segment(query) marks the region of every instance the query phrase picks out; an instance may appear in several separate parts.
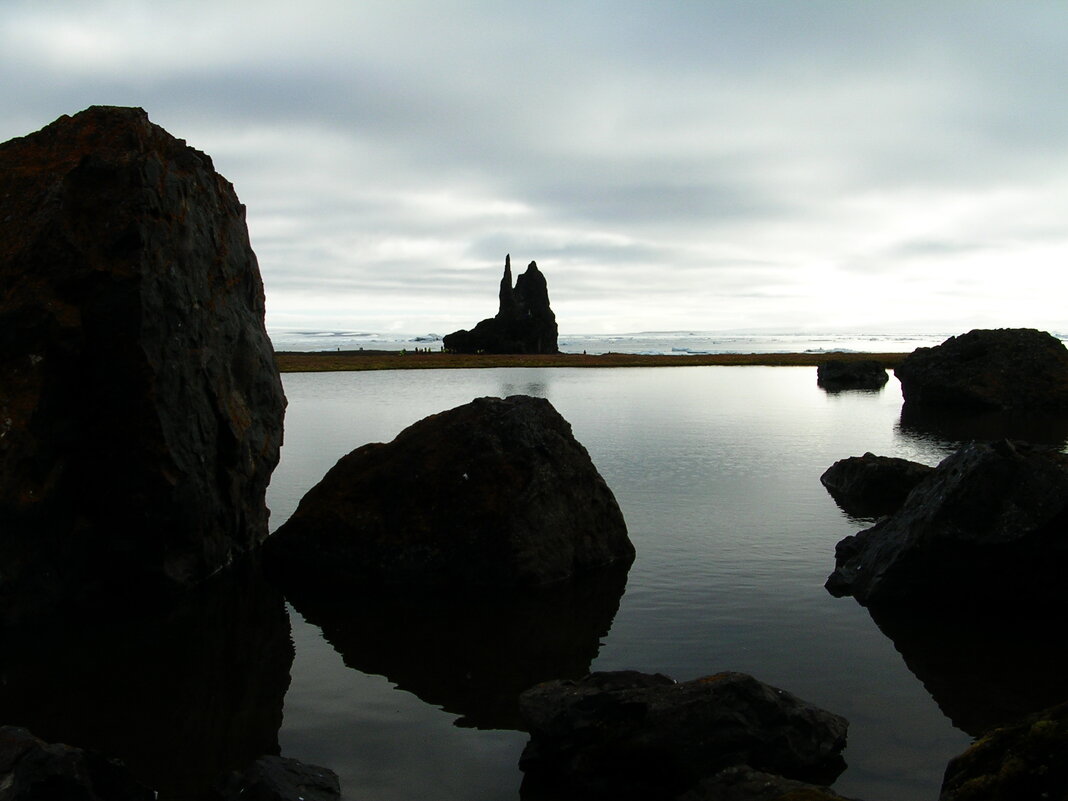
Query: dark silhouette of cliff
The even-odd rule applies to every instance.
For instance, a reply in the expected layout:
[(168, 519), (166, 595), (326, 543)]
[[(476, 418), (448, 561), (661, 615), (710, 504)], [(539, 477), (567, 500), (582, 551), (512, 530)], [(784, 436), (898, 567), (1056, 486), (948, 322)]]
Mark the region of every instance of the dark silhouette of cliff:
[(518, 277), (513, 288), (509, 254), (506, 259), (499, 295), (499, 310), (495, 317), (483, 320), (470, 331), (463, 329), (444, 336), (443, 343), (446, 350), (461, 353), (558, 353), (558, 331), (555, 316), (550, 307), (546, 280), (534, 261), (530, 262), (525, 272)]

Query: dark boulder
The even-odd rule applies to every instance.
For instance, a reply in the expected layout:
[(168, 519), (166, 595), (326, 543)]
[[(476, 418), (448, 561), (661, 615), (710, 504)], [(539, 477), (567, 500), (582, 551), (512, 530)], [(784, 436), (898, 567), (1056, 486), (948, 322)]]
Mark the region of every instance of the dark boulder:
[(243, 205), (209, 158), (150, 122), (141, 108), (92, 107), (72, 117), (64, 116), (35, 134), (0, 144), (0, 413), (0, 625), (31, 619), (56, 608), (107, 596), (138, 605), (201, 581), (267, 537), (265, 489), (279, 455), (285, 400), (264, 325), (264, 294), (256, 259), (249, 242)]
[(584, 797), (622, 799), (672, 799), (729, 766), (743, 765), (795, 779), (819, 782), (832, 781), (845, 767), (840, 754), (846, 742), (847, 721), (801, 700), (742, 673), (722, 673), (679, 684), (664, 675), (626, 672), (595, 673), (579, 681), (555, 681), (533, 687), (520, 696), (520, 710), (531, 736), (519, 764), (526, 774), (524, 785), (555, 786), (581, 792)]
[(218, 784), (210, 801), (336, 801), (341, 798), (339, 777), (329, 769), (278, 756), (263, 756), (244, 769), (230, 774)]
[(913, 489), (900, 509), (871, 528), (842, 540), (836, 547), (836, 568), (825, 585), (834, 596), (852, 595), (863, 605), (892, 607), (931, 604), (972, 607), (985, 604), (1000, 606), (1016, 603), (1065, 603), (1063, 575), (1068, 544), (1068, 456), (1022, 443), (1003, 441), (995, 443), (972, 443), (946, 458), (927, 479)]
[(506, 399), (482, 398), (417, 422), (400, 433), (390, 444), (368, 444), (346, 455), (304, 496), (293, 516), (268, 540), (268, 554), (285, 581), (350, 588), (385, 586), (429, 588), (511, 587), (544, 585), (614, 563), (629, 563), (635, 554), (616, 500), (569, 425), (546, 399), (518, 395)]
[(992, 731), (950, 762), (946, 771), (939, 801), (1024, 801), (1068, 798), (1068, 702), (1055, 707), (1034, 715), (1015, 725)]
[(675, 801), (857, 801), (839, 795), (829, 788), (810, 784), (755, 770), (747, 766), (726, 768), (713, 778), (704, 780), (695, 788), (678, 797)]
[(886, 369), (878, 361), (872, 360), (847, 361), (843, 360), (830, 360), (817, 366), (817, 385), (829, 391), (836, 391), (850, 389), (880, 389), (889, 379)]
[(0, 798), (7, 801), (154, 801), (155, 793), (132, 777), (120, 761), (106, 758), (98, 753), (62, 744), (46, 743), (25, 729), (11, 726), (0, 726)]
[(534, 261), (530, 262), (526, 271), (517, 278), (513, 289), (509, 254), (506, 260), (499, 293), (499, 310), (495, 317), (481, 320), (472, 331), (462, 330), (446, 335), (443, 339), (444, 350), (460, 353), (558, 353), (558, 331), (555, 315), (550, 308), (546, 280)]
[(837, 461), (821, 475), (820, 480), (839, 506), (850, 515), (861, 517), (877, 517), (892, 513), (898, 509), (915, 486), (934, 471), (932, 467), (900, 458), (877, 456), (869, 452), (860, 457), (851, 457)]
[(1032, 329), (979, 329), (948, 339), (936, 347), (916, 349), (894, 371), (900, 382), (905, 403), (927, 406), (946, 406), (979, 409), (1040, 409), (1068, 411), (1068, 350), (1060, 340), (1047, 333)]

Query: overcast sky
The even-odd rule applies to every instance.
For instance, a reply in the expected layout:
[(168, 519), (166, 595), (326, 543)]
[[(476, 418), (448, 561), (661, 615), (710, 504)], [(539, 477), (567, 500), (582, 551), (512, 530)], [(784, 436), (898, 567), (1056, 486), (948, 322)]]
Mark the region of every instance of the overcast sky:
[(248, 208), (248, 224), (267, 290), (268, 326), (444, 333), (493, 315), (505, 253), (519, 268), (538, 260), (562, 333), (592, 333), (674, 329), (957, 333), (974, 327), (1027, 326), (1065, 332), (1068, 324), (1068, 3), (1019, 0), (641, 2), (384, 0), (191, 1), (5, 0), (0, 5), (0, 141), (25, 134), (92, 104), (142, 106), (153, 121), (210, 155)]

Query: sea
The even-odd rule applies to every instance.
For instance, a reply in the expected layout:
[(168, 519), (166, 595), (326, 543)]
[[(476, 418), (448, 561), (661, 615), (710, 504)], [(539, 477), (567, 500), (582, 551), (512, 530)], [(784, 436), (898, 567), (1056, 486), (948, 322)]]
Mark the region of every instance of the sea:
[[(896, 378), (879, 390), (828, 392), (817, 386), (815, 367), (674, 367), (652, 368), (493, 368), (285, 374), (286, 439), (267, 494), (272, 530), (289, 518), (305, 493), (347, 452), (368, 442), (387, 442), (416, 420), (480, 397), (524, 394), (547, 398), (563, 416), (616, 496), (638, 554), (626, 575), (613, 574), (517, 603), (364, 597), (329, 609), (292, 596), (286, 603), (259, 584), (197, 598), (184, 613), (135, 630), (107, 622), (0, 654), (0, 716), (49, 737), (122, 756), (167, 801), (194, 797), (219, 770), (267, 751), (336, 770), (348, 801), (545, 801), (524, 787), (518, 760), (528, 739), (516, 712), (516, 694), (541, 680), (579, 677), (592, 670), (638, 669), (687, 680), (723, 671), (741, 671), (849, 719), (846, 769), (833, 787), (842, 795), (870, 800), (927, 801), (937, 797), (946, 766), (983, 728), (1062, 699), (1068, 652), (1060, 619), (969, 618), (877, 619), (850, 598), (833, 598), (824, 588), (838, 541), (874, 523), (841, 510), (821, 486), (820, 475), (837, 460), (870, 452), (935, 464), (970, 438), (1019, 434), (1020, 419), (948, 420), (904, 414)], [(740, 350), (908, 350), (934, 338), (636, 336), (565, 338), (573, 349), (649, 352)], [(1027, 429), (1028, 438), (1066, 448), (1067, 426), (1038, 420)]]

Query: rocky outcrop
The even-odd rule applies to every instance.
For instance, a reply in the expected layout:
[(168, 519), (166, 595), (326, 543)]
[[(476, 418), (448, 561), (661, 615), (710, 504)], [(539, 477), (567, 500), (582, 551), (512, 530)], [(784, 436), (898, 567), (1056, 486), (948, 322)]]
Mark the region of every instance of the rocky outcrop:
[(530, 262), (526, 271), (517, 278), (513, 289), (509, 254), (506, 260), (499, 293), (499, 310), (495, 317), (483, 320), (470, 331), (464, 329), (447, 335), (443, 339), (444, 350), (460, 353), (558, 353), (558, 331), (555, 315), (550, 308), (546, 280), (534, 261)]
[(799, 780), (832, 781), (845, 767), (840, 754), (845, 745), (847, 721), (742, 673), (722, 673), (679, 684), (664, 675), (627, 672), (595, 673), (580, 681), (555, 681), (533, 687), (520, 697), (520, 710), (531, 736), (520, 762), (527, 783), (565, 788), (588, 798), (637, 799), (672, 799), (729, 766), (742, 765)]
[(869, 452), (860, 457), (851, 457), (837, 461), (821, 475), (820, 480), (839, 506), (848, 514), (858, 517), (877, 517), (889, 514), (897, 510), (915, 486), (934, 471), (933, 467), (900, 458), (877, 456)]
[(242, 770), (233, 772), (218, 784), (209, 801), (337, 801), (341, 797), (339, 777), (328, 768), (303, 763), (297, 760), (275, 756), (263, 756)]
[(905, 403), (926, 406), (946, 406), (979, 409), (1040, 409), (1068, 411), (1068, 350), (1061, 341), (1047, 333), (1031, 329), (999, 329), (995, 330), (976, 330), (948, 339), (939, 346), (914, 350), (894, 371), (900, 382)]
[(295, 514), (268, 540), (268, 553), (284, 581), (347, 589), (390, 586), (412, 588), (523, 587), (549, 584), (611, 564), (629, 563), (635, 554), (616, 500), (567, 423), (546, 399), (523, 396), (481, 399), (419, 421), (403, 431), (389, 444), (368, 444), (344, 456), (301, 501)]
[(1026, 799), (1063, 799), (1068, 797), (1068, 702), (1027, 718), (1021, 723), (991, 732), (948, 764), (939, 801), (1022, 801)]
[(886, 369), (877, 361), (873, 360), (848, 361), (841, 360), (830, 360), (817, 366), (817, 385), (829, 391), (838, 391), (850, 389), (880, 389), (889, 379)]
[(46, 743), (24, 728), (0, 725), (0, 797), (5, 801), (41, 801), (48, 799), (71, 801), (154, 801), (155, 793), (134, 779), (122, 763), (97, 753), (61, 744)]
[(249, 244), (244, 211), (229, 183), (215, 172), (210, 158), (150, 122), (141, 108), (93, 107), (71, 117), (64, 116), (38, 132), (0, 146), (0, 396), (0, 625), (28, 620), (57, 607), (108, 595), (143, 604), (156, 595), (199, 582), (263, 540), (268, 532), (264, 490), (278, 458), (285, 400), (264, 325), (264, 295), (256, 259)]
[(857, 801), (839, 795), (829, 788), (789, 779), (769, 773), (754, 770), (746, 766), (726, 768), (714, 777), (701, 782), (698, 786), (678, 797), (675, 801)]
[(825, 585), (834, 596), (852, 595), (863, 605), (892, 607), (931, 604), (974, 607), (986, 604), (1001, 606), (1016, 603), (1064, 603), (1063, 579), (1065, 551), (1068, 546), (1068, 456), (1022, 443), (1004, 441), (990, 444), (972, 443), (946, 458), (929, 477), (913, 490), (900, 510), (871, 528), (840, 541), (836, 548), (836, 568)]

